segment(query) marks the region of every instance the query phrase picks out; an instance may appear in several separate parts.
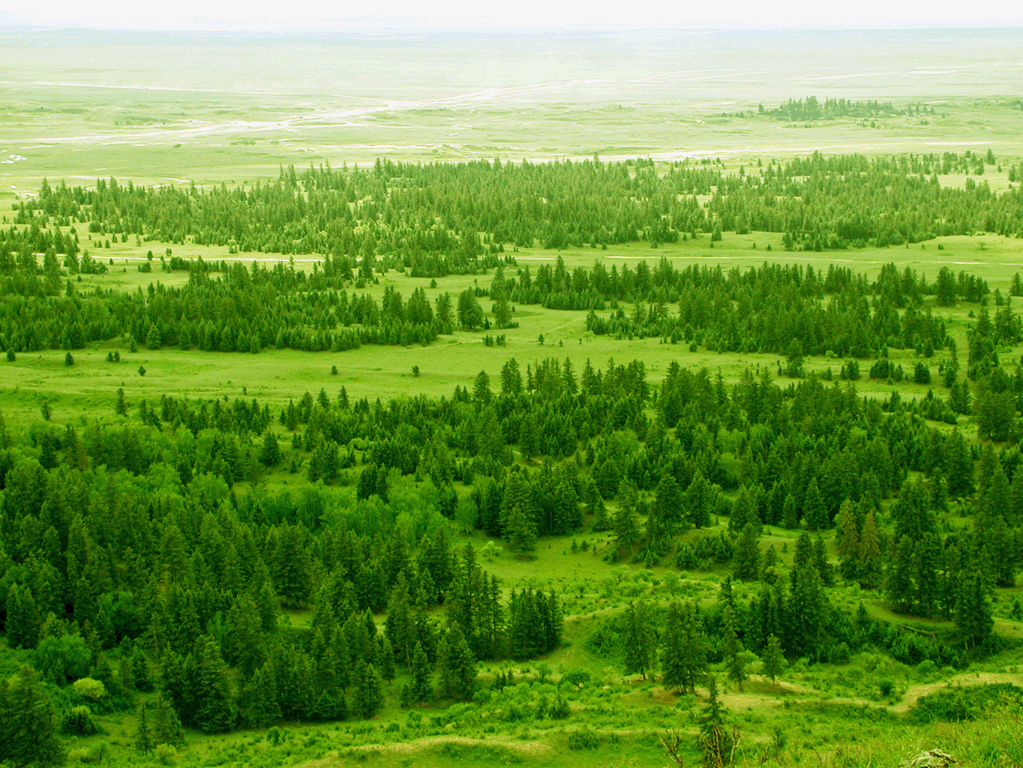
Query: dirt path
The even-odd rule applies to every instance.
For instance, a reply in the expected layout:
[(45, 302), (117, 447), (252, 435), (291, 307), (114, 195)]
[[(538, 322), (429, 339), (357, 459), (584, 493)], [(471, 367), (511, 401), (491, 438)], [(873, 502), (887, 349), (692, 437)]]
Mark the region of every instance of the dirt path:
[(948, 687), (962, 687), (1004, 683), (1023, 684), (1023, 677), (1017, 674), (997, 673), (964, 673), (948, 679), (932, 683), (916, 685), (909, 688), (902, 700), (889, 709), (897, 713), (905, 713), (922, 697)]
[[(479, 739), (452, 735), (422, 737), (409, 742), (359, 746), (352, 749), (367, 755), (377, 754), (412, 755), (438, 745), (447, 744), (456, 744), (470, 747), (477, 746), (498, 747), (515, 753), (522, 758), (548, 759), (555, 754), (555, 750), (547, 744), (539, 741), (518, 741), (510, 739), (496, 738)], [(348, 764), (348, 760), (343, 760), (339, 754), (333, 753), (322, 758), (297, 764), (293, 768), (331, 768)]]

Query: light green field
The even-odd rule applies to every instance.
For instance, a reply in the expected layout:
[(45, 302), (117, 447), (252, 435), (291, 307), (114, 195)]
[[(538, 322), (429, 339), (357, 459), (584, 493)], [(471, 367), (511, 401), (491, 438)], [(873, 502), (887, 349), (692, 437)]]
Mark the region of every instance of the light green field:
[[(151, 183), (243, 183), (275, 175), (280, 165), (364, 163), (381, 156), (427, 161), (499, 156), (506, 159), (565, 157), (748, 158), (827, 152), (935, 152), (993, 148), (998, 156), (1020, 156), (1019, 111), (1008, 106), (1020, 95), (1019, 30), (921, 30), (894, 32), (634, 32), (509, 36), (476, 34), (290, 41), (118, 35), (84, 32), (13, 34), (0, 47), (0, 158), (26, 157), (0, 167), (0, 189), (31, 194), (43, 177), (88, 181), (111, 175)], [(931, 105), (937, 114), (875, 121), (835, 120), (806, 125), (733, 115), (809, 96)]]

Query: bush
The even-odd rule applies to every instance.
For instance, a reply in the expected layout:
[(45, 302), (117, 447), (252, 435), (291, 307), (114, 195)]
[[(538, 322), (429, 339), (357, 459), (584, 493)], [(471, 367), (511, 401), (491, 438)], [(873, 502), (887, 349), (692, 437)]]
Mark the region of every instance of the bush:
[(104, 685), (101, 681), (87, 677), (77, 680), (73, 685), (75, 692), (82, 697), (96, 702), (106, 696), (106, 689)]
[(159, 744), (155, 750), (155, 759), (162, 765), (172, 765), (176, 764), (178, 755), (176, 748), (167, 744)]
[(571, 732), (568, 737), (568, 746), (570, 750), (578, 751), (583, 750), (594, 750), (599, 747), (600, 741), (598, 734), (588, 729)]
[(103, 732), (93, 718), (90, 708), (83, 705), (74, 707), (65, 714), (61, 726), (61, 732), (68, 735), (89, 736)]
[(1008, 683), (974, 686), (963, 688), (949, 688), (921, 697), (909, 712), (910, 719), (918, 723), (928, 723), (936, 721), (957, 722), (976, 719), (982, 716), (986, 710), (993, 706), (1012, 703), (1018, 705), (1023, 702), (1023, 688)]

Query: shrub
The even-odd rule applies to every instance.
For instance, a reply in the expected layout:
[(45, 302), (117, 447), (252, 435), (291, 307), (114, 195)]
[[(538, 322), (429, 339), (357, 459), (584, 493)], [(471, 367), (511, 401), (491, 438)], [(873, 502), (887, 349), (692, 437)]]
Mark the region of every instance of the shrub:
[(86, 705), (72, 707), (65, 715), (61, 725), (61, 732), (68, 735), (90, 736), (102, 732), (92, 716), (91, 710)]
[(155, 750), (155, 759), (162, 765), (172, 765), (176, 764), (178, 755), (176, 748), (167, 744), (159, 744)]
[(86, 677), (78, 680), (73, 684), (74, 691), (84, 698), (93, 701), (97, 701), (106, 696), (106, 689), (104, 685), (101, 681), (91, 678)]
[(598, 734), (589, 729), (571, 732), (568, 737), (568, 746), (570, 750), (578, 751), (583, 750), (594, 750), (599, 747), (600, 741)]

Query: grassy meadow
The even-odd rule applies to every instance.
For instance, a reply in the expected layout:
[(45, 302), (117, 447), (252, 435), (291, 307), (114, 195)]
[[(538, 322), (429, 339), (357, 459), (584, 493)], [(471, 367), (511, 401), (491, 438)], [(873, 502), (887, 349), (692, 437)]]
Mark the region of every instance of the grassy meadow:
[[(932, 153), (992, 149), (1003, 165), (983, 178), (997, 192), (1009, 188), (1007, 168), (1023, 156), (1017, 99), (1021, 72), (1018, 35), (974, 29), (968, 32), (726, 33), (689, 37), (635, 33), (602, 38), (525, 36), (305, 41), (142, 39), (80, 32), (16, 34), (0, 50), (0, 160), (0, 214), (10, 227), (12, 205), (35, 194), (43, 178), (77, 185), (112, 176), (145, 184), (242, 185), (276, 177), (280, 166), (371, 163), (377, 156), (421, 160), (653, 157), (658, 160), (721, 158), (727, 169), (810, 153)], [(140, 756), (133, 750), (134, 717), (123, 712), (98, 716), (104, 734), (64, 738), (72, 764), (341, 768), (349, 766), (610, 766), (625, 768), (669, 765), (660, 737), (674, 728), (683, 734), (685, 765), (700, 764), (695, 738), (704, 697), (667, 694), (657, 681), (623, 674), (619, 660), (600, 655), (588, 642), (601, 621), (641, 596), (663, 604), (676, 596), (712, 605), (729, 568), (687, 570), (607, 560), (611, 533), (588, 531), (539, 541), (535, 559), (521, 560), (452, 521), (453, 541), (475, 543), (483, 565), (510, 586), (555, 587), (564, 602), (566, 643), (539, 662), (480, 665), (483, 688), (504, 670), (522, 684), (451, 707), (400, 708), (391, 683), (385, 709), (371, 721), (305, 724), (211, 736), (191, 732), (181, 754)], [(47, 403), (54, 423), (81, 426), (112, 419), (119, 388), (132, 405), (168, 394), (190, 399), (253, 397), (276, 413), (306, 392), (384, 400), (419, 394), (449, 397), (484, 369), (496, 383), (501, 366), (513, 356), (523, 369), (549, 357), (571, 360), (575, 370), (640, 359), (655, 386), (672, 362), (737, 381), (746, 368), (766, 368), (777, 378), (779, 355), (719, 353), (653, 338), (615, 338), (586, 332), (585, 313), (516, 305), (514, 329), (445, 335), (429, 346), (374, 346), (338, 353), (269, 349), (253, 354), (136, 348), (123, 338), (76, 351), (70, 368), (61, 349), (21, 354), (0, 364), (0, 410), (13, 433), (28, 433)], [(1023, 766), (1023, 709), (1001, 708), (977, 722), (917, 724), (907, 714), (921, 696), (947, 688), (1023, 681), (1023, 622), (1014, 609), (1023, 598), (1020, 586), (997, 590), (993, 611), (1005, 649), (963, 670), (903, 664), (881, 654), (855, 653), (842, 664), (792, 663), (774, 683), (755, 671), (741, 690), (723, 685), (721, 700), (742, 732), (740, 765), (896, 767), (927, 748), (949, 752), (960, 766)], [(780, 233), (725, 234), (719, 243), (706, 236), (653, 249), (647, 244), (510, 252), (520, 268), (563, 259), (569, 268), (660, 260), (742, 269), (771, 261), (825, 269), (832, 263), (872, 277), (888, 262), (934, 276), (942, 266), (975, 274), (1006, 296), (1015, 273), (1023, 273), (1023, 241), (982, 233), (901, 247), (786, 253)], [(81, 245), (109, 266), (105, 275), (83, 275), (74, 288), (131, 291), (186, 282), (188, 273), (159, 271), (160, 254), (207, 260), (274, 261), (278, 256), (183, 243), (108, 242), (78, 226)], [(934, 106), (935, 115), (795, 124), (758, 116), (755, 108), (813, 94)], [(419, 279), (391, 270), (364, 290), (379, 299), (390, 285), (405, 295), (422, 286), (429, 298), (488, 284), (493, 274)], [(878, 594), (846, 584), (832, 590), (832, 602), (925, 634), (951, 624), (895, 615)], [(856, 392), (872, 397), (941, 395), (937, 369), (949, 356), (943, 349), (929, 360), (934, 385), (869, 380), (865, 360)], [(934, 307), (964, 356), (977, 305), (962, 302), (951, 310)], [(572, 716), (565, 720), (533, 720), (522, 713), (570, 688)], [(770, 527), (762, 539), (790, 563), (798, 532)], [(838, 379), (842, 358), (808, 358), (807, 372)], [(280, 468), (264, 482), (271, 488), (302, 486), (306, 476)], [(949, 529), (970, 524), (955, 506), (941, 520)], [(912, 350), (889, 351), (909, 372), (918, 359)], [(1020, 360), (1020, 346), (999, 351), (1007, 368)], [(309, 611), (291, 611), (286, 620), (299, 627), (309, 624)], [(728, 521), (719, 520), (689, 537), (717, 535)], [(312, 271), (316, 255), (295, 257), (295, 267)], [(151, 274), (138, 271), (150, 251), (156, 256)], [(963, 186), (966, 177), (942, 177), (943, 185)], [(487, 346), (483, 337), (500, 335), (505, 343)], [(832, 558), (837, 556), (831, 531), (825, 538)], [(971, 420), (959, 423), (975, 440)]]

